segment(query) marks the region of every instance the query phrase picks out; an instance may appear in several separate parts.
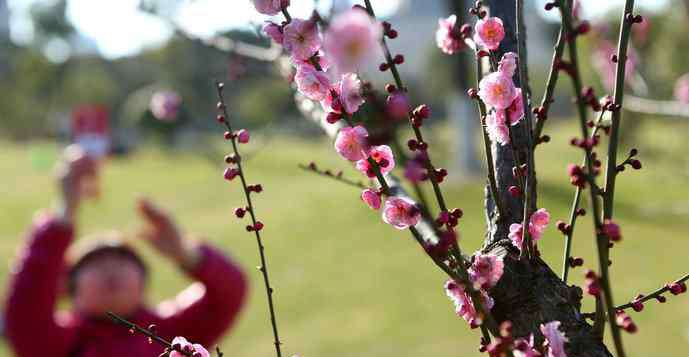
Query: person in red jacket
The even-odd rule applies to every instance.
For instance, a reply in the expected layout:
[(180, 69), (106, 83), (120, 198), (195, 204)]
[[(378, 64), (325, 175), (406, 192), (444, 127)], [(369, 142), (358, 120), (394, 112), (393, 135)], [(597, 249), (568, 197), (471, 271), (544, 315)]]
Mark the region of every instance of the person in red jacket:
[[(164, 351), (160, 345), (149, 343), (145, 337), (131, 334), (127, 329), (112, 323), (105, 315), (108, 310), (144, 327), (154, 324), (159, 335), (169, 340), (176, 336), (183, 336), (192, 342), (201, 344), (210, 349), (235, 321), (247, 295), (247, 281), (241, 269), (216, 248), (187, 239), (176, 226), (172, 218), (148, 200), (139, 200), (138, 209), (148, 227), (140, 234), (160, 253), (174, 262), (196, 282), (170, 301), (162, 303), (155, 309), (148, 308), (143, 302), (147, 271), (146, 267), (135, 251), (121, 242), (102, 241), (81, 252), (71, 264), (66, 262), (66, 252), (75, 234), (75, 218), (83, 193), (82, 186), (85, 179), (95, 174), (95, 163), (80, 150), (70, 149), (59, 176), (62, 194), (61, 208), (55, 213), (44, 213), (37, 217), (29, 234), (29, 240), (11, 274), (5, 313), (5, 334), (18, 357), (155, 357)], [(72, 310), (56, 312), (56, 306), (61, 288), (66, 285), (72, 304)]]

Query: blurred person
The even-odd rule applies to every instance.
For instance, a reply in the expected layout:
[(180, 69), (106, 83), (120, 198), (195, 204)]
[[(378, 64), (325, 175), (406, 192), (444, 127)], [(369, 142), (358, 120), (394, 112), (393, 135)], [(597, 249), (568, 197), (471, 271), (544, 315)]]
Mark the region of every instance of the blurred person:
[[(149, 242), (160, 254), (174, 262), (196, 282), (182, 292), (174, 299), (151, 309), (144, 304), (144, 294), (148, 272), (147, 266), (135, 251), (120, 238), (121, 234), (100, 234), (97, 239), (66, 257), (66, 253), (75, 235), (75, 225), (80, 203), (86, 194), (83, 188), (84, 181), (97, 175), (96, 162), (81, 149), (69, 147), (58, 173), (61, 195), (59, 208), (54, 212), (37, 214), (18, 263), (12, 270), (5, 313), (5, 333), (11, 346), (18, 357), (88, 357), (157, 356), (164, 351), (161, 346), (149, 343), (145, 337), (132, 334), (125, 328), (111, 322), (104, 313), (112, 312), (144, 327), (155, 324), (157, 333), (170, 341), (176, 335), (211, 348), (236, 320), (248, 290), (245, 276), (239, 267), (215, 248), (189, 239), (182, 234), (171, 217), (145, 198), (138, 201), (138, 210), (147, 225), (137, 236)], [(67, 292), (72, 306), (68, 311), (55, 311), (60, 292)]]

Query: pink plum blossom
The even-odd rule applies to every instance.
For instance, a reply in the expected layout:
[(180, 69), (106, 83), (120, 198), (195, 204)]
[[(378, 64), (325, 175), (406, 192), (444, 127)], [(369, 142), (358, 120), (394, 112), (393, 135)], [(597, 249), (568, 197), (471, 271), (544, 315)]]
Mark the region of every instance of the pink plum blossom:
[(538, 241), (541, 237), (549, 222), (550, 218), (550, 214), (544, 207), (533, 212), (530, 218), (529, 231), (533, 241)]
[(522, 92), (521, 88), (515, 88), (515, 96), (512, 103), (508, 109), (510, 125), (513, 126), (517, 124), (524, 116), (524, 108), (523, 103)]
[(479, 44), (490, 50), (496, 50), (499, 46), (500, 42), (504, 38), (505, 34), (502, 21), (500, 18), (494, 17), (486, 17), (478, 21), (475, 26), (475, 41)]
[(341, 103), (339, 99), (341, 95), (341, 82), (334, 83), (332, 87), (328, 92), (324, 98), (320, 103), (324, 111), (329, 112), (331, 111), (340, 114), (342, 109), (340, 105), (333, 105), (335, 102), (335, 98), (338, 98), (337, 103)]
[(496, 285), (503, 273), (504, 264), (502, 258), (495, 255), (489, 254), (484, 255), (484, 254), (477, 253), (474, 257), (474, 261), (468, 271), (470, 280), (471, 280), (476, 288), (484, 289), (488, 289)]
[(322, 43), (316, 22), (313, 20), (309, 20), (293, 19), (289, 24), (284, 27), (283, 36), (283, 45), (286, 51), (290, 53), (294, 61), (303, 60), (310, 58), (318, 52), (321, 47)]
[(515, 97), (515, 93), (516, 89), (511, 77), (506, 75), (503, 72), (497, 71), (486, 76), (480, 81), (478, 95), (486, 105), (497, 110), (503, 110), (509, 107), (512, 103)]
[(497, 113), (492, 113), (487, 115), (485, 120), (486, 130), (490, 139), (501, 144), (502, 145), (506, 145), (510, 143), (509, 131), (504, 119), (504, 113), (502, 116)]
[(262, 28), (262, 32), (269, 37), (278, 44), (282, 45), (284, 38), (282, 27), (272, 22), (266, 22)]
[(368, 131), (362, 126), (358, 125), (354, 127), (345, 127), (339, 131), (335, 141), (335, 148), (339, 155), (348, 160), (353, 161), (365, 160), (367, 158), (368, 144)]
[(384, 205), (382, 217), (384, 222), (391, 225), (396, 228), (401, 230), (415, 225), (420, 221), (421, 217), (420, 211), (414, 202), (407, 198), (391, 196), (387, 198)]
[(457, 19), (456, 15), (452, 15), (447, 18), (438, 20), (438, 29), (436, 32), (436, 43), (443, 53), (451, 55), (461, 50), (466, 46), (460, 34), (453, 30)]
[(153, 94), (149, 106), (150, 111), (156, 119), (169, 122), (174, 121), (177, 117), (182, 100), (180, 96), (176, 93), (171, 91), (161, 91)]
[(242, 129), (237, 132), (237, 136), (238, 142), (243, 144), (248, 143), (250, 139), (250, 135), (249, 131), (245, 129)]
[[(550, 218), (550, 214), (544, 207), (534, 212), (531, 216), (529, 222), (529, 233), (533, 241), (535, 242), (541, 239), (544, 231), (549, 223)], [(523, 245), (523, 229), (522, 224), (516, 223), (510, 225), (510, 232), (508, 235), (514, 246), (517, 247), (521, 252)]]
[[(456, 283), (455, 281), (450, 280), (445, 283), (445, 288), (447, 296), (449, 297), (454, 304), (456, 313), (468, 322), (471, 328), (476, 328), (482, 324), (482, 317), (475, 309), (472, 298), (470, 296), (466, 291), (464, 286)], [(483, 306), (486, 310), (490, 310), (493, 306), (494, 302), (492, 298), (482, 290), (480, 292)]]
[(498, 66), (498, 70), (504, 74), (509, 77), (513, 77), (516, 71), (517, 65), (517, 54), (513, 52), (506, 52), (502, 57), (500, 61)]
[[(368, 154), (370, 158), (377, 163), (383, 175), (391, 171), (395, 166), (394, 156), (390, 147), (386, 145), (382, 145), (378, 146), (375, 146), (370, 149)], [(369, 177), (375, 177), (375, 173), (368, 160), (365, 158), (356, 162), (356, 168), (361, 172)]]
[(547, 357), (567, 357), (564, 348), (564, 343), (568, 342), (568, 338), (559, 330), (559, 326), (561, 325), (560, 321), (552, 321), (545, 324), (540, 324), (540, 329), (546, 340), (547, 346), (548, 347), (547, 352), (548, 352)]
[(197, 353), (199, 357), (210, 357), (210, 353), (200, 344), (193, 344), (188, 341), (183, 337), (175, 337), (171, 343), (175, 351), (170, 352), (170, 357), (183, 357), (187, 356), (183, 353), (176, 351), (178, 349), (182, 351), (186, 351), (188, 353), (193, 353), (196, 357)]
[[(596, 49), (593, 54), (592, 63), (607, 90), (612, 90), (615, 84), (616, 70), (617, 64), (611, 61), (611, 56), (617, 54), (617, 48), (613, 43), (607, 40), (600, 40)], [(627, 62), (625, 68), (625, 82), (629, 82), (633, 85), (635, 72), (636, 74), (636, 65), (638, 62), (638, 56), (633, 47), (630, 46), (627, 54)]]
[(363, 191), (362, 190), (361, 198), (370, 208), (376, 210), (380, 209), (381, 205), (381, 199), (379, 194), (375, 191), (371, 189), (367, 189)]
[(396, 91), (387, 97), (386, 104), (386, 111), (388, 115), (392, 118), (397, 119), (405, 118), (408, 114), (410, 110), (410, 105), (408, 97), (403, 91)]
[(311, 66), (315, 68), (313, 61), (317, 62), (319, 67), (321, 71), (327, 72), (331, 64), (327, 57), (324, 54), (322, 50), (320, 50), (312, 56), (308, 58), (301, 58), (290, 57), (291, 64), (296, 68), (298, 68), (303, 65)]
[(382, 26), (373, 19), (364, 11), (360, 9), (350, 9), (334, 18), (329, 27), (325, 36), (324, 45), (326, 54), (330, 57), (340, 73), (350, 72), (354, 72), (369, 62), (378, 58), (381, 51), (381, 47), (379, 43), (382, 37)]
[(275, 15), (281, 11), (284, 8), (290, 5), (290, 0), (252, 0), (253, 3), (257, 11), (262, 14), (269, 15)]
[(513, 245), (519, 249), (521, 251), (523, 244), (523, 228), (522, 224), (516, 223), (512, 223), (509, 228), (510, 232), (509, 231), (508, 237), (511, 241)]
[(676, 83), (674, 89), (674, 95), (677, 100), (684, 103), (689, 103), (689, 73), (686, 73), (679, 78)]
[(311, 66), (307, 65), (298, 66), (297, 72), (294, 79), (300, 92), (310, 99), (318, 101), (325, 99), (331, 86), (328, 77), (324, 72), (318, 71)]
[(361, 93), (361, 82), (356, 73), (347, 73), (342, 76), (342, 79), (339, 84), (339, 92), (340, 100), (346, 112), (351, 114), (357, 112), (359, 108), (365, 101)]
[(526, 338), (519, 338), (514, 341), (514, 349), (513, 353), (515, 357), (540, 357), (541, 353), (536, 349), (534, 340), (534, 336), (532, 333), (528, 341)]

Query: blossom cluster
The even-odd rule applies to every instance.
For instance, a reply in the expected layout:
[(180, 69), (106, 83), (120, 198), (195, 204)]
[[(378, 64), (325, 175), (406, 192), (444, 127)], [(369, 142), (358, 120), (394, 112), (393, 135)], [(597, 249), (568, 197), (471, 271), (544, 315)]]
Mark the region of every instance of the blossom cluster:
[[(512, 78), (515, 74), (517, 63), (517, 55), (511, 51), (504, 54), (499, 63), (497, 70), (480, 79), (477, 95), (486, 105), (490, 112), (485, 120), (486, 130), (491, 140), (495, 141), (503, 145), (510, 144), (509, 126), (515, 126), (524, 116), (524, 110), (521, 89), (515, 86)], [(478, 20), (474, 27), (474, 35), (473, 39), (477, 46), (488, 51), (494, 51), (498, 49), (501, 41), (506, 37), (504, 27), (501, 18), (485, 16)], [(458, 29), (456, 22), (456, 16), (452, 15), (448, 19), (439, 19), (439, 28), (436, 34), (436, 42), (443, 53), (451, 54), (462, 48), (464, 44), (462, 37), (467, 36), (471, 30), (465, 25)]]
[[(550, 214), (544, 207), (535, 211), (531, 216), (529, 222), (529, 234), (534, 245), (539, 240), (540, 240), (550, 220)], [(515, 223), (510, 226), (510, 231), (508, 236), (512, 242), (513, 245), (521, 251), (523, 248), (523, 224)]]
[[(476, 328), (481, 325), (483, 321), (482, 314), (476, 310), (473, 300), (466, 290), (464, 286), (452, 280), (450, 280), (445, 283), (445, 290), (447, 295), (454, 304), (456, 313), (468, 322), (471, 328)], [(488, 311), (493, 308), (494, 302), (492, 298), (483, 290), (480, 293), (482, 306)]]
[(171, 357), (181, 357), (188, 356), (189, 353), (194, 357), (210, 357), (210, 353), (200, 344), (193, 344), (189, 342), (186, 338), (182, 337), (176, 337), (171, 341), (172, 349), (169, 355)]
[[(337, 16), (331, 21), (327, 30), (322, 33), (315, 18), (307, 19), (294, 19), (282, 24), (267, 22), (263, 28), (264, 33), (283, 47), (288, 54), (295, 69), (294, 81), (299, 92), (311, 100), (318, 101), (327, 113), (326, 121), (333, 125), (343, 119), (349, 124), (339, 131), (334, 144), (336, 152), (343, 158), (352, 162), (358, 171), (370, 178), (388, 174), (396, 165), (392, 149), (386, 145), (370, 145), (366, 128), (360, 125), (353, 125), (348, 119), (366, 102), (362, 90), (362, 82), (355, 72), (365, 66), (382, 53), (380, 42), (384, 32), (389, 36), (392, 30), (377, 22), (362, 9), (355, 7)], [(400, 230), (417, 224), (422, 216), (418, 206), (408, 198), (388, 197), (382, 205), (382, 191), (367, 188), (361, 195), (362, 200), (371, 208), (377, 210), (382, 207), (383, 221)], [(386, 112), (392, 118), (404, 118), (410, 113), (409, 99), (403, 90), (390, 86), (389, 93), (386, 103)], [(266, 14), (274, 14), (286, 7), (278, 1), (266, 2), (255, 0), (257, 11)], [(399, 62), (404, 60), (399, 56), (395, 60)]]

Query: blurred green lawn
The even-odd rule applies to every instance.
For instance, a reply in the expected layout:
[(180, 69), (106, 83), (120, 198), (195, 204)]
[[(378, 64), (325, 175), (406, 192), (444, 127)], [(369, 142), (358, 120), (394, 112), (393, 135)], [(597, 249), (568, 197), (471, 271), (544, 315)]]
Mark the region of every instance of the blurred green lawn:
[[(272, 282), (276, 290), (278, 320), (286, 354), (300, 353), (304, 356), (477, 356), (479, 333), (453, 314), (452, 307), (441, 288), (445, 280), (408, 235), (382, 223), (378, 215), (361, 204), (357, 190), (299, 170), (295, 165), (313, 160), (323, 167), (344, 168), (348, 165), (336, 156), (326, 138), (308, 142), (287, 136), (261, 142), (260, 137), (247, 147), (257, 152), (246, 162), (249, 182), (260, 182), (266, 190), (256, 198), (258, 216), (266, 225), (264, 234)], [(80, 222), (80, 235), (116, 228), (132, 233), (140, 223), (133, 209), (136, 196), (147, 194), (175, 213), (185, 231), (199, 233), (234, 256), (251, 276), (252, 292), (249, 303), (235, 328), (220, 345), (228, 356), (269, 356), (273, 354), (265, 296), (258, 271), (256, 243), (232, 213), (232, 208), (243, 204), (237, 182), (228, 183), (221, 178), (221, 156), (215, 164), (194, 153), (165, 152), (160, 149), (146, 149), (126, 159), (115, 159), (107, 163), (103, 177), (103, 195), (99, 201), (86, 204)], [(624, 241), (612, 251), (615, 300), (621, 304), (640, 292), (652, 290), (689, 270), (689, 162), (686, 141), (689, 123), (646, 120), (639, 130), (645, 134), (638, 146), (644, 167), (642, 171), (626, 172), (619, 178), (616, 211), (623, 229)], [(0, 277), (0, 295), (5, 296), (8, 268), (23, 240), (23, 235), (35, 211), (54, 202), (55, 191), (50, 169), (58, 148), (53, 143), (13, 144), (0, 141), (0, 257), (4, 263)], [(640, 328), (636, 335), (624, 335), (630, 356), (682, 356), (689, 347), (689, 296), (670, 297), (665, 305), (649, 303), (643, 313), (630, 313)], [(554, 139), (537, 151), (540, 205), (549, 209), (554, 220), (566, 218), (574, 189), (567, 182), (565, 164), (580, 161), (580, 152), (566, 144), (574, 125), (554, 122), (545, 127)], [(443, 184), (450, 205), (463, 208), (465, 215), (460, 224), (464, 251), (473, 251), (480, 246), (484, 230), (482, 179)], [(171, 296), (190, 282), (171, 265), (142, 246), (147, 259), (154, 268), (148, 296), (152, 303)], [(589, 216), (576, 227), (574, 254), (585, 258), (587, 266), (597, 267)], [(545, 259), (560, 273), (563, 239), (551, 223), (540, 247)], [(433, 131), (438, 141), (447, 142), (447, 129), (441, 126)], [(580, 283), (583, 269), (573, 271), (574, 282)], [(4, 342), (0, 342), (0, 356), (10, 356)], [(348, 168), (344, 171), (351, 176), (357, 175)]]

